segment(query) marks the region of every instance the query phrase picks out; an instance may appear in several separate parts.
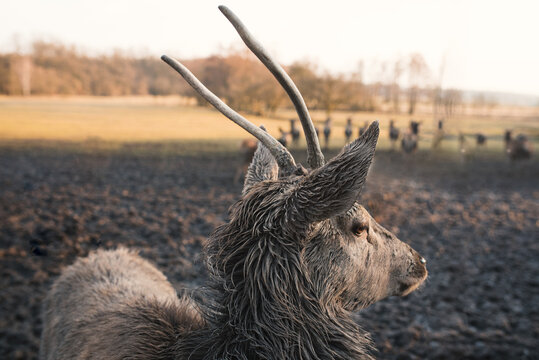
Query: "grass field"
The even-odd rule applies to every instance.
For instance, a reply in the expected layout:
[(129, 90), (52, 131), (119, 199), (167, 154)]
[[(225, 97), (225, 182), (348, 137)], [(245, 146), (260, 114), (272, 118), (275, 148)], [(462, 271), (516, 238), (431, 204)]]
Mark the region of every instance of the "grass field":
[[(103, 148), (124, 148), (126, 143), (148, 142), (173, 143), (176, 150), (183, 151), (190, 149), (195, 151), (208, 148), (216, 150), (236, 149), (240, 140), (249, 137), (246, 132), (211, 108), (193, 106), (188, 100), (178, 97), (110, 97), (32, 97), (28, 98), (10, 97), (0, 97), (0, 141), (10, 144), (26, 144), (28, 140), (42, 144), (64, 142), (76, 147), (80, 145)], [(502, 148), (502, 137), (504, 129), (510, 129), (527, 134), (534, 143), (539, 144), (539, 109), (528, 108), (524, 111), (500, 111), (489, 116), (471, 115), (456, 117), (446, 123), (446, 139), (442, 144), (442, 151), (457, 151), (458, 145), (456, 138), (460, 131), (470, 136), (469, 143), (473, 148), (476, 142), (471, 136), (480, 131), (489, 137), (485, 151), (499, 152)], [(389, 119), (394, 119), (398, 128), (405, 129), (411, 117), (404, 114), (336, 112), (332, 114), (333, 128), (330, 147), (338, 148), (344, 144), (344, 125), (347, 117), (353, 117), (355, 130), (366, 121), (380, 120), (382, 130), (379, 147), (383, 149), (390, 146), (387, 135)], [(264, 124), (270, 133), (277, 137), (279, 126), (288, 129), (288, 119), (295, 116), (294, 110), (283, 110), (270, 117), (245, 116), (255, 124)], [(422, 121), (420, 149), (429, 149), (435, 123), (430, 113), (414, 115), (413, 119)], [(314, 110), (311, 114), (316, 125), (322, 128), (326, 113)]]

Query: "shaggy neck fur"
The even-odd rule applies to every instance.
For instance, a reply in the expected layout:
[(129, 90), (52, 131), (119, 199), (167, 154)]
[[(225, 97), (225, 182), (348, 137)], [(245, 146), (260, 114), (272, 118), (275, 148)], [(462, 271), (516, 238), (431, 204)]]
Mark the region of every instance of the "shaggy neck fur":
[[(183, 341), (182, 352), (190, 358), (224, 359), (371, 359), (367, 352), (371, 349), (369, 336), (354, 323), (347, 312), (339, 306), (337, 300), (328, 302), (326, 296), (315, 295), (313, 289), (317, 287), (310, 283), (306, 276), (307, 270), (301, 258), (301, 245), (296, 234), (288, 233), (282, 207), (276, 207), (276, 198), (282, 190), (282, 186), (267, 190), (274, 193), (263, 192), (264, 198), (256, 199), (256, 192), (240, 201), (232, 208), (232, 219), (229, 223), (218, 228), (212, 236), (207, 251), (207, 260), (212, 280), (208, 289), (211, 301), (203, 305), (203, 310), (208, 326)], [(258, 223), (256, 219), (264, 219), (264, 223)]]

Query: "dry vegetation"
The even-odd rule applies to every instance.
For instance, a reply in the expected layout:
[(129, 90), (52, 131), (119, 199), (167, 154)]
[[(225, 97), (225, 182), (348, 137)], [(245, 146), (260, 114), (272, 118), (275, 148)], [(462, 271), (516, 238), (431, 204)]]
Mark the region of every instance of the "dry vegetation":
[[(193, 99), (178, 96), (154, 97), (0, 97), (0, 139), (6, 142), (28, 140), (72, 142), (92, 146), (114, 148), (130, 142), (146, 142), (211, 141), (234, 150), (239, 140), (248, 136), (244, 131), (210, 108), (193, 106)], [(457, 151), (456, 135), (460, 132), (470, 135), (481, 132), (489, 138), (485, 149), (501, 153), (503, 144), (502, 137), (504, 129), (514, 129), (527, 135), (534, 143), (539, 143), (539, 110), (535, 108), (512, 108), (498, 106), (497, 110), (489, 116), (464, 113), (445, 122), (446, 140), (442, 144), (442, 149)], [(331, 145), (337, 149), (344, 143), (344, 129), (346, 118), (352, 117), (355, 137), (358, 127), (366, 121), (380, 119), (382, 131), (379, 148), (389, 148), (388, 134), (389, 119), (394, 119), (397, 127), (406, 128), (410, 119), (422, 121), (420, 148), (429, 148), (435, 125), (427, 105), (418, 106), (418, 113), (414, 115), (370, 112), (336, 111), (332, 114), (333, 126)], [(293, 110), (280, 109), (272, 117), (244, 114), (256, 124), (264, 124), (275, 137), (279, 127), (288, 128), (288, 120), (296, 115)], [(316, 110), (311, 113), (315, 123), (320, 128), (327, 114), (322, 110)]]
[[(432, 71), (421, 54), (413, 53), (396, 59), (375, 61), (366, 68), (361, 60), (356, 71), (348, 73), (333, 73), (319, 68), (315, 63), (304, 61), (287, 64), (286, 69), (301, 91), (309, 108), (313, 110), (322, 110), (329, 114), (339, 110), (406, 113), (412, 115), (420, 112), (425, 103), (437, 117), (449, 118), (467, 102), (473, 103), (473, 113), (490, 112), (497, 107), (496, 95), (480, 93), (466, 95), (456, 89), (445, 89), (434, 78)], [(13, 96), (46, 95), (138, 96), (151, 95), (155, 96), (178, 95), (193, 97), (201, 104), (206, 104), (197, 95), (155, 56), (138, 58), (120, 52), (107, 56), (88, 56), (74, 47), (38, 41), (33, 44), (27, 53), (0, 53), (0, 94)], [(248, 52), (231, 49), (220, 54), (203, 58), (182, 60), (214, 93), (236, 109), (256, 114), (272, 114), (278, 109), (287, 104), (286, 95), (268, 71)], [(537, 98), (527, 97), (527, 102), (537, 106)], [(369, 83), (364, 81), (365, 73), (374, 74)]]

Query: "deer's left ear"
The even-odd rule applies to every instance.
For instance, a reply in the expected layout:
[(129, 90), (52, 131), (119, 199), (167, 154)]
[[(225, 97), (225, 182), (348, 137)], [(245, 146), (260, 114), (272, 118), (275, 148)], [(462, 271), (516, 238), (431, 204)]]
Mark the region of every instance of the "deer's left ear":
[(251, 163), (248, 168), (245, 178), (244, 185), (242, 192), (245, 195), (251, 187), (260, 181), (269, 180), (273, 180), (278, 178), (278, 165), (275, 159), (266, 146), (259, 142)]
[(343, 213), (350, 209), (359, 196), (366, 179), (368, 171), (373, 159), (379, 133), (378, 121), (374, 121), (369, 127), (365, 133), (359, 138), (345, 147), (340, 154), (323, 166), (313, 171), (302, 180), (291, 194), (290, 200), (294, 210), (290, 214), (295, 224), (307, 224), (324, 220)]

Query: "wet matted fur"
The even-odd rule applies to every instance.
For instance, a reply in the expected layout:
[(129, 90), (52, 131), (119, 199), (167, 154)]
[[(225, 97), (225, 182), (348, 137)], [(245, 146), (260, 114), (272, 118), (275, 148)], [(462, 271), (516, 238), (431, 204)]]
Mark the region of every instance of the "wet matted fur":
[(247, 173), (243, 196), (231, 209), (229, 222), (217, 228), (211, 236), (205, 249), (210, 281), (201, 291), (203, 302), (197, 303), (188, 298), (180, 298), (161, 272), (134, 253), (124, 249), (96, 252), (65, 269), (50, 291), (44, 306), (44, 328), (40, 355), (43, 359), (370, 359), (371, 343), (367, 334), (351, 318), (351, 313), (390, 295), (405, 295), (414, 290), (427, 276), (424, 260), (412, 249), (378, 224), (357, 201), (371, 164), (378, 135), (378, 124), (374, 122), (363, 136), (344, 148), (340, 154), (325, 165), (310, 172), (302, 170), (291, 176), (279, 178), (277, 164), (267, 149), (260, 144)]

